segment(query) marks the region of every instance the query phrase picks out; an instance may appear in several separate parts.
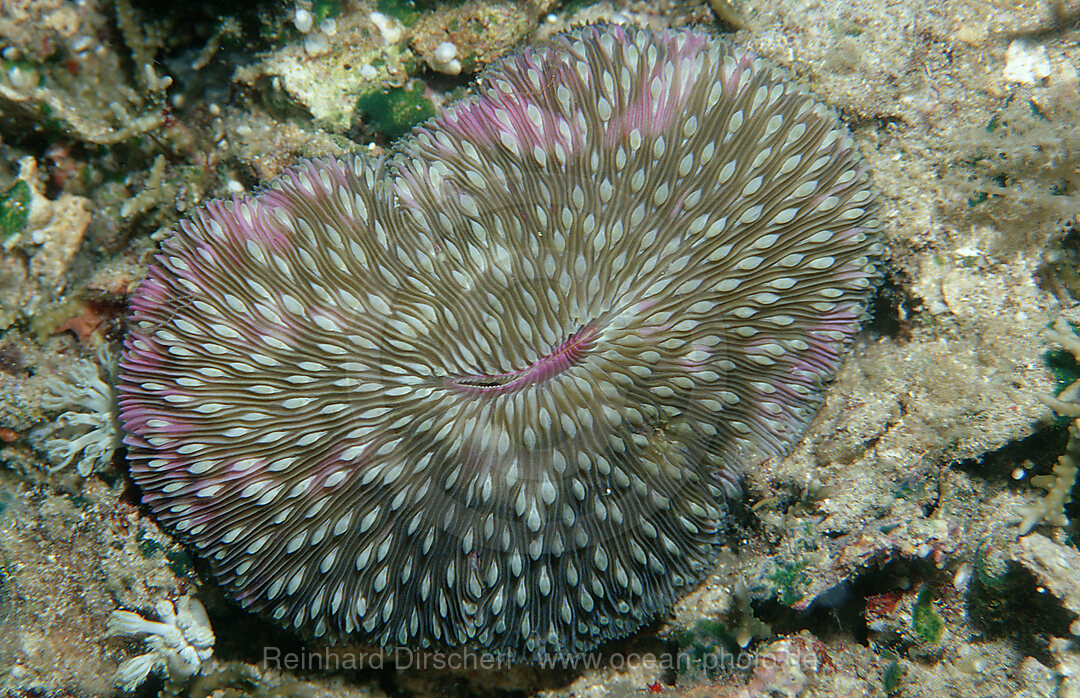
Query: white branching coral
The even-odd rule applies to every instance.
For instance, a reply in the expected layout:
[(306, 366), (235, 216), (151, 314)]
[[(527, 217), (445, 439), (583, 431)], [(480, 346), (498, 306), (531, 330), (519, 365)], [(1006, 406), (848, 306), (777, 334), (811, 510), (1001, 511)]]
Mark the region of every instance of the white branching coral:
[(131, 611), (119, 610), (112, 612), (107, 622), (107, 636), (145, 636), (146, 653), (123, 660), (115, 676), (115, 684), (124, 691), (131, 691), (143, 683), (152, 671), (164, 672), (167, 689), (179, 688), (199, 672), (212, 655), (215, 638), (204, 607), (196, 598), (185, 596), (173, 603), (164, 599), (155, 605), (160, 622), (150, 621)]
[[(1056, 397), (1044, 397), (1043, 401), (1058, 414), (1072, 418), (1066, 452), (1060, 456), (1054, 466), (1052, 475), (1033, 478), (1033, 483), (1046, 490), (1046, 495), (1038, 502), (1021, 510), (1023, 518), (1019, 526), (1021, 536), (1026, 535), (1035, 525), (1044, 522), (1057, 526), (1064, 526), (1069, 523), (1064, 509), (1071, 501), (1071, 491), (1076, 482), (1080, 463), (1080, 379), (1067, 387)], [(1061, 345), (1080, 360), (1080, 338), (1073, 332), (1065, 318), (1059, 318), (1050, 332), (1046, 333), (1049, 339)]]
[(92, 361), (81, 359), (75, 361), (60, 374), (49, 379), (45, 384), (41, 402), (43, 408), (52, 412), (63, 412), (55, 420), (35, 430), (32, 436), (55, 470), (68, 467), (74, 462), (77, 472), (84, 477), (108, 465), (119, 442), (119, 436), (115, 418), (115, 403), (110, 380), (101, 374), (103, 369), (107, 374), (114, 361), (103, 352), (100, 356), (102, 368)]

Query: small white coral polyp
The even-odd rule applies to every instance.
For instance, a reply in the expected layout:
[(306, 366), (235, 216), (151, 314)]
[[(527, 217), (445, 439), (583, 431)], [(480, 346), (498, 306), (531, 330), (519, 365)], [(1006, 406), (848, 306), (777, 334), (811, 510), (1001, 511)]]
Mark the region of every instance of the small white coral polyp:
[(155, 605), (160, 622), (150, 621), (131, 611), (117, 610), (110, 615), (107, 625), (107, 636), (126, 635), (136, 637), (145, 636), (146, 653), (124, 660), (119, 666), (115, 679), (116, 685), (125, 691), (131, 691), (146, 681), (152, 670), (164, 673), (167, 687), (177, 687), (196, 675), (212, 655), (215, 638), (204, 607), (197, 599), (185, 595), (174, 604), (164, 599)]
[[(41, 401), (42, 407), (49, 411), (62, 412), (54, 421), (33, 431), (32, 437), (41, 447), (54, 470), (68, 467), (74, 462), (78, 474), (85, 477), (108, 466), (119, 442), (113, 392), (109, 383), (103, 379), (98, 364), (87, 359), (77, 359), (64, 371), (46, 381)], [(99, 358), (106, 370), (113, 360), (103, 352)]]

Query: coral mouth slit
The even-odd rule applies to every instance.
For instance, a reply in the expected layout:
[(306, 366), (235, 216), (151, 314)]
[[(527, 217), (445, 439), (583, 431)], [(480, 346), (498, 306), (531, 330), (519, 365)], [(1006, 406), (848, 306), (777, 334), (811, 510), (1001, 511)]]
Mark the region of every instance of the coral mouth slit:
[(595, 347), (599, 332), (594, 323), (590, 323), (570, 336), (553, 351), (535, 361), (524, 369), (499, 374), (487, 375), (478, 374), (449, 379), (446, 385), (460, 391), (472, 394), (506, 394), (548, 381), (576, 366), (581, 364), (590, 351)]

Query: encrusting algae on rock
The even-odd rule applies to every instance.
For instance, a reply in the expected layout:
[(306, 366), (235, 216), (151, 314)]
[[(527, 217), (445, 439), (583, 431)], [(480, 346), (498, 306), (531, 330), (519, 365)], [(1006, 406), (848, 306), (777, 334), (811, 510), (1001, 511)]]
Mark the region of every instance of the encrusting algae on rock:
[(256, 197), (208, 204), (169, 241), (132, 300), (132, 327), (121, 363), (117, 392), (132, 476), (158, 521), (190, 542), (242, 604), (315, 637), (419, 648), (477, 647), (521, 659), (578, 654), (638, 629), (707, 575), (722, 535), (725, 496), (735, 493), (741, 469), (791, 447), (815, 412), (823, 390), (865, 314), (880, 255), (873, 186), (852, 141), (832, 113), (762, 60), (705, 33), (599, 25), (564, 34), (510, 58), (483, 75), (474, 94), (402, 140), (391, 158), (303, 162)]

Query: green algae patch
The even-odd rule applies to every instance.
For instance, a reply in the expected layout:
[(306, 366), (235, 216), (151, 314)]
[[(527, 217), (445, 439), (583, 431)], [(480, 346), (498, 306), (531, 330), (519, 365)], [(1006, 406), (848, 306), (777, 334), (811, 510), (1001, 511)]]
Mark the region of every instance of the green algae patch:
[(912, 626), (917, 636), (925, 642), (935, 645), (941, 638), (944, 631), (944, 621), (934, 608), (933, 603), (933, 595), (929, 587), (924, 587), (919, 593), (912, 611)]
[(903, 668), (897, 659), (893, 659), (884, 671), (883, 678), (883, 687), (887, 695), (891, 696), (899, 694), (902, 687), (902, 682), (905, 673)]
[(790, 607), (803, 597), (801, 588), (810, 584), (810, 578), (804, 571), (809, 564), (806, 560), (788, 565), (782, 565), (769, 577), (780, 590), (780, 602), (784, 605)]
[(435, 116), (435, 106), (424, 94), (424, 86), (420, 83), (415, 82), (406, 86), (372, 92), (357, 101), (356, 108), (371, 128), (384, 134), (389, 140), (393, 140), (409, 132), (414, 126)]
[(378, 0), (377, 5), (377, 10), (383, 14), (394, 18), (401, 22), (405, 27), (412, 27), (420, 17), (422, 10), (414, 0)]
[(313, 3), (312, 10), (312, 16), (316, 25), (327, 19), (338, 17), (341, 14), (342, 8), (341, 2), (337, 0), (317, 0)]
[(425, 12), (441, 8), (455, 8), (464, 5), (466, 0), (444, 0), (440, 1), (432, 0), (377, 0), (376, 9), (383, 14), (395, 18), (408, 28), (413, 27)]
[(733, 632), (721, 621), (710, 619), (701, 619), (691, 628), (680, 632), (676, 639), (679, 646), (679, 663), (676, 669), (684, 674), (679, 679), (708, 678), (715, 678), (723, 668), (721, 659), (725, 657), (734, 658), (740, 649)]
[(191, 572), (193, 565), (192, 559), (188, 553), (182, 550), (167, 551), (165, 555), (169, 569), (177, 576), (182, 577), (186, 576)]
[(30, 210), (31, 193), (28, 185), (25, 181), (19, 180), (12, 186), (0, 194), (0, 244), (6, 250), (12, 246), (25, 229)]
[(159, 542), (147, 537), (143, 531), (139, 530), (136, 534), (136, 543), (139, 550), (145, 559), (150, 559), (158, 552), (162, 550), (163, 546)]
[(701, 619), (691, 628), (680, 632), (676, 638), (681, 650), (689, 653), (694, 659), (700, 659), (714, 651), (720, 646), (730, 650), (738, 648), (733, 632), (721, 621), (710, 619)]

